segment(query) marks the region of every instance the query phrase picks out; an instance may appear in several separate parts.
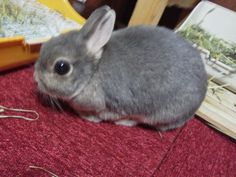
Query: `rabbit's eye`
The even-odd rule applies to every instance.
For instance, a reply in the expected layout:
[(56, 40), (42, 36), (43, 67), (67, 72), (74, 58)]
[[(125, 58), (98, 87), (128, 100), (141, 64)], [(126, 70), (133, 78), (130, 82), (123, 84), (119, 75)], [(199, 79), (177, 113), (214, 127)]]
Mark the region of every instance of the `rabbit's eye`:
[(60, 75), (64, 75), (68, 73), (70, 70), (70, 64), (68, 62), (64, 61), (57, 61), (54, 67), (54, 71), (58, 74)]

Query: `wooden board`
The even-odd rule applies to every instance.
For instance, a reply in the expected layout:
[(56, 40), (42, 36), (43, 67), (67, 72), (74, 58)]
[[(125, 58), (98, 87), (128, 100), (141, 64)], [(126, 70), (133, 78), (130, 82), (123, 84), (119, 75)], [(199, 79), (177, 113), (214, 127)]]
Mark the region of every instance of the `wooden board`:
[[(214, 95), (212, 90), (210, 89), (209, 88), (205, 99), (203, 103), (197, 112), (197, 115), (204, 119), (205, 120), (210, 123), (210, 125), (227, 135), (235, 139), (236, 139), (236, 94), (233, 93), (227, 90), (228, 89), (221, 88), (221, 91), (217, 91)], [(211, 82), (211, 86), (219, 86), (216, 84)]]
[(140, 24), (153, 25), (157, 25), (167, 5), (168, 1), (169, 0), (138, 0), (130, 20), (129, 22), (129, 26), (142, 25)]

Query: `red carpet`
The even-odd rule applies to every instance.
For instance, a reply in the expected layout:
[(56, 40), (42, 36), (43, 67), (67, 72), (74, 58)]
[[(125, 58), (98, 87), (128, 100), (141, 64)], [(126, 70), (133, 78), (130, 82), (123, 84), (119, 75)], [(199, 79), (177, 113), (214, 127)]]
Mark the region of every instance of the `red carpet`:
[(13, 72), (4, 74), (0, 76), (0, 105), (12, 107), (37, 110), (41, 117), (36, 121), (31, 122), (23, 120), (9, 119), (0, 119), (0, 176), (3, 177), (48, 177), (50, 175), (40, 170), (27, 168), (31, 165), (40, 166), (56, 174), (61, 177), (72, 177), (76, 176), (85, 177), (89, 176), (114, 177), (128, 176), (135, 177), (154, 177), (174, 176), (185, 177), (189, 176), (204, 177), (215, 177), (219, 176), (236, 177), (236, 148), (235, 141), (224, 136), (207, 126), (195, 118), (187, 124), (184, 128), (169, 132), (163, 134), (163, 138), (155, 131), (138, 127), (131, 128), (113, 125), (106, 123), (97, 124), (84, 121), (80, 119), (72, 113), (66, 112), (62, 113), (42, 105), (37, 98), (36, 90), (36, 86), (33, 81), (33, 68), (29, 67)]

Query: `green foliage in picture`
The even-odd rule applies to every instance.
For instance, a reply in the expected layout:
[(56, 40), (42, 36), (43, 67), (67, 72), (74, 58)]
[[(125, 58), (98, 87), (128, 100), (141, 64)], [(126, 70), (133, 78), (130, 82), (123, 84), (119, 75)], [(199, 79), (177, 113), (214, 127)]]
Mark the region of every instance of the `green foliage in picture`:
[(191, 25), (182, 30), (178, 31), (179, 34), (186, 39), (198, 45), (198, 46), (208, 50), (210, 53), (211, 57), (233, 68), (236, 68), (236, 44), (234, 43), (230, 43), (222, 39), (216, 37), (212, 35), (206, 31), (198, 25)]

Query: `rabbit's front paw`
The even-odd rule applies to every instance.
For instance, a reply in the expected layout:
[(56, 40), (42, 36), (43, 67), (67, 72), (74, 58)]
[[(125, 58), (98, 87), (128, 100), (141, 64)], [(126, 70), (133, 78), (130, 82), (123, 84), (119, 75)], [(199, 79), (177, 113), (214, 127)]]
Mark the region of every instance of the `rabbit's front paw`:
[(115, 121), (115, 124), (118, 125), (126, 126), (131, 127), (137, 125), (137, 122), (133, 120), (125, 119), (121, 120)]
[(91, 122), (93, 122), (98, 123), (102, 121), (102, 120), (97, 117), (94, 115), (85, 115), (87, 116), (84, 115), (80, 117), (83, 118), (81, 119), (87, 120)]

